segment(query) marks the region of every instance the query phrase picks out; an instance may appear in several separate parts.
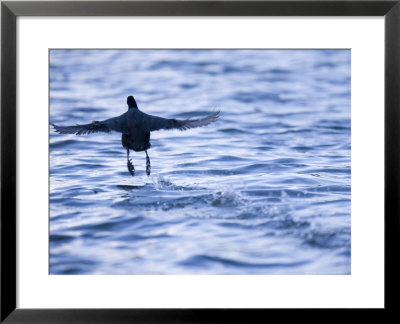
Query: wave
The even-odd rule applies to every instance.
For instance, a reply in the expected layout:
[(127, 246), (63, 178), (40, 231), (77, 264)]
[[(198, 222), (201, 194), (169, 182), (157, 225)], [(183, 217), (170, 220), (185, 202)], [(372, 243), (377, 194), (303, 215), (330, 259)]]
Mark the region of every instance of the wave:
[(218, 264), (227, 268), (227, 271), (231, 268), (243, 268), (247, 269), (251, 268), (266, 269), (275, 268), (279, 269), (284, 268), (291, 268), (301, 266), (307, 264), (307, 261), (284, 262), (249, 262), (237, 260), (221, 257), (210, 255), (196, 255), (188, 258), (177, 263), (179, 265), (187, 267), (206, 268), (214, 268), (215, 265)]

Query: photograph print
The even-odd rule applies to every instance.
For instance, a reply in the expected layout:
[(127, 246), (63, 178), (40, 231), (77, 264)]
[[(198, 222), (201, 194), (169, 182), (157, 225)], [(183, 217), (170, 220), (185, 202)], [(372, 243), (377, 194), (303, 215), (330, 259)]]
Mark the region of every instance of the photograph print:
[(351, 275), (351, 51), (347, 49), (187, 49), (49, 49), (49, 275)]

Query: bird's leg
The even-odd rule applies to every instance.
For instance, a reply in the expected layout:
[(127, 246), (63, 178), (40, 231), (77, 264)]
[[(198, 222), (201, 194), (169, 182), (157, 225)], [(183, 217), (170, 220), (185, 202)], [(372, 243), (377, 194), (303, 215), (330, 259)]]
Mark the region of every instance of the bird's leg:
[(149, 176), (151, 172), (151, 168), (149, 156), (148, 157), (147, 151), (145, 151), (146, 155), (146, 174)]
[(135, 170), (133, 165), (131, 161), (131, 159), (129, 159), (129, 149), (127, 149), (127, 165), (129, 173), (133, 176), (134, 176), (134, 174)]

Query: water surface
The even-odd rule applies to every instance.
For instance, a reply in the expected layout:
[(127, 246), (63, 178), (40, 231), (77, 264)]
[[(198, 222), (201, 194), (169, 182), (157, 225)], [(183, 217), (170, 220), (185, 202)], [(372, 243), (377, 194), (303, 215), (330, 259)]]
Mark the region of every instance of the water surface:
[(51, 50), (50, 55), (50, 122), (62, 125), (82, 124), (119, 115), (127, 111), (126, 96), (134, 95), (140, 109), (150, 114), (183, 119), (205, 115), (217, 109), (222, 110), (220, 119), (207, 127), (185, 131), (160, 131), (151, 133), (152, 147), (149, 151), (153, 174), (145, 176), (145, 152), (130, 153), (136, 170), (135, 178), (129, 175), (119, 133), (93, 134), (88, 136), (60, 135), (50, 128), (50, 274), (350, 274), (350, 201), (351, 197), (350, 136), (350, 50)]

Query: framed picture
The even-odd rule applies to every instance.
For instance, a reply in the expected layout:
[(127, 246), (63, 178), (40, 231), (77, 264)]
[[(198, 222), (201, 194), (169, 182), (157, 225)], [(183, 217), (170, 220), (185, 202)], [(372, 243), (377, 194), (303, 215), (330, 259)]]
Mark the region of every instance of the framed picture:
[(229, 322), (277, 309), (358, 308), (394, 309), (393, 291), (399, 285), (392, 263), (399, 241), (398, 175), (399, 153), (399, 27), (400, 4), (396, 1), (128, 1), (124, 2), (4, 1), (1, 7), (2, 41), (1, 150), (2, 154), (1, 241), (1, 320), (7, 323), (36, 322)]

